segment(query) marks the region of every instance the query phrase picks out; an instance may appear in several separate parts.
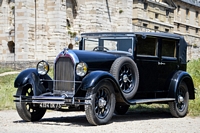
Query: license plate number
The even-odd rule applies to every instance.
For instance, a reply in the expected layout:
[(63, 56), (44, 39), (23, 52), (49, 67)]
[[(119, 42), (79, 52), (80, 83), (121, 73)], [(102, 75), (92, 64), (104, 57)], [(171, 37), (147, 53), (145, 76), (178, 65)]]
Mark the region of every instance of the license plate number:
[(59, 104), (55, 104), (45, 103), (41, 103), (40, 106), (42, 108), (47, 108), (56, 109), (60, 109), (61, 107), (61, 105)]

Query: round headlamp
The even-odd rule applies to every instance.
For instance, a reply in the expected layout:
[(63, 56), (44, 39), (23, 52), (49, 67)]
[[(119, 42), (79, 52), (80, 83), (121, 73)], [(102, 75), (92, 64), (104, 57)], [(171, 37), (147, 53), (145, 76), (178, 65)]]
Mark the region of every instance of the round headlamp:
[(44, 75), (48, 73), (49, 69), (49, 64), (45, 61), (40, 61), (37, 65), (37, 70), (40, 75)]
[(77, 64), (76, 69), (76, 73), (78, 76), (82, 76), (81, 77), (86, 75), (87, 73), (88, 68), (86, 63), (82, 62), (78, 64)]

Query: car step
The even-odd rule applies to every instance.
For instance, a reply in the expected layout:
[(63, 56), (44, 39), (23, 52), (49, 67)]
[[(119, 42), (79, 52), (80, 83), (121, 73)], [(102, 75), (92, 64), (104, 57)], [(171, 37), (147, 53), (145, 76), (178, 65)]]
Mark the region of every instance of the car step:
[(131, 104), (136, 104), (149, 103), (163, 102), (168, 102), (173, 101), (176, 99), (174, 98), (158, 98), (154, 99), (139, 99), (129, 100), (128, 102)]

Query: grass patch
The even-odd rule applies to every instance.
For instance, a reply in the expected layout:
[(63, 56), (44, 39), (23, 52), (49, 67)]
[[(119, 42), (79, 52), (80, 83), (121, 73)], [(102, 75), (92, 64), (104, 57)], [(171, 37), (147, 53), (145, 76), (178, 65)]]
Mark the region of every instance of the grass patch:
[(195, 96), (195, 100), (190, 100), (189, 110), (189, 114), (193, 116), (199, 116), (200, 114), (200, 59), (196, 60), (193, 60), (188, 63), (187, 68), (188, 73), (191, 75), (193, 80), (196, 91)]
[(5, 72), (9, 72), (14, 70), (10, 68), (6, 68), (0, 67), (0, 74)]
[[(14, 100), (13, 95), (15, 95), (17, 90), (17, 88), (14, 88), (14, 82), (18, 74), (12, 74), (10, 75), (0, 76), (0, 110), (3, 110), (16, 109), (15, 107), (15, 103), (12, 101)], [(12, 69), (8, 68), (0, 68), (0, 73), (2, 73), (12, 71)], [(51, 68), (48, 74), (51, 76), (49, 77), (53, 77), (53, 69)]]
[(1, 110), (15, 109), (15, 103), (12, 101), (14, 100), (13, 96), (16, 92), (16, 90), (18, 89), (14, 88), (14, 81), (17, 75), (18, 74), (13, 74), (15, 75), (11, 75), (1, 76), (0, 79), (0, 110)]
[(149, 112), (153, 113), (168, 112), (169, 114), (169, 108), (168, 104), (138, 104), (136, 105), (130, 106), (129, 111), (137, 113), (144, 113)]

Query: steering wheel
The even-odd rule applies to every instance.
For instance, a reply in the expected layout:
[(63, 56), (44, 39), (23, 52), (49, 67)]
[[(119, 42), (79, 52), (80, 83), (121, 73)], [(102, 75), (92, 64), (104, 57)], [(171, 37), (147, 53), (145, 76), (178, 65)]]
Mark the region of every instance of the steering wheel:
[(108, 51), (109, 49), (103, 46), (97, 46), (95, 47), (94, 47), (93, 51), (101, 51), (100, 48), (103, 48), (103, 52), (105, 48), (105, 51)]

